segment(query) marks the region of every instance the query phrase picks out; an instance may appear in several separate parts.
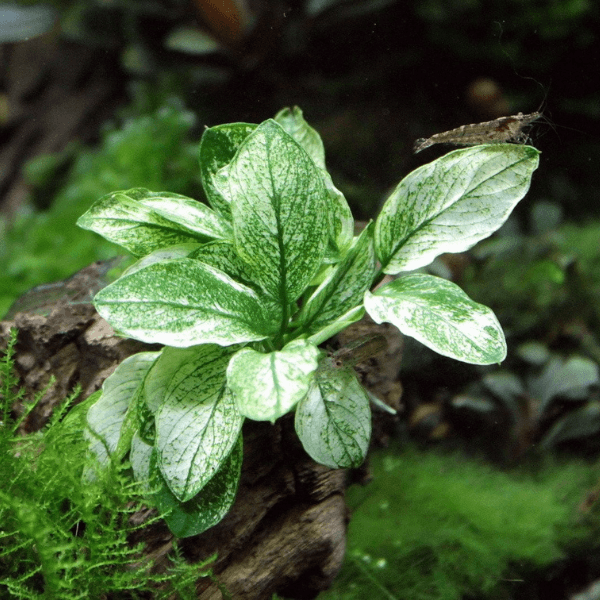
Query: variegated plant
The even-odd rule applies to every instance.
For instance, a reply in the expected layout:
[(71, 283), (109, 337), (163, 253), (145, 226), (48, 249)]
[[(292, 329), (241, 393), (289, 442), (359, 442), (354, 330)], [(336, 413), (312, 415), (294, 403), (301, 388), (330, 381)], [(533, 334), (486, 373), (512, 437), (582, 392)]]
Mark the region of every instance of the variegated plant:
[(129, 458), (136, 479), (153, 486), (154, 498), (176, 536), (194, 535), (215, 524), (227, 513), (234, 499), (242, 461), (241, 427), (245, 418), (272, 421), (294, 410), (296, 431), (309, 456), (332, 468), (357, 466), (364, 460), (371, 434), (369, 399), (350, 368), (341, 368), (318, 346), (368, 312), (376, 322), (388, 322), (441, 354), (475, 364), (497, 363), (504, 359), (507, 347), (500, 325), (491, 310), (470, 300), (454, 283), (423, 273), (407, 273), (376, 289), (385, 274), (396, 275), (424, 267), (441, 253), (463, 251), (498, 229), (527, 190), (539, 156), (534, 147), (499, 144), (456, 151), (419, 168), (402, 180), (386, 201), (378, 218), (355, 237), (350, 208), (326, 171), (322, 140), (294, 107), (259, 125), (236, 123), (206, 129), (199, 152), (202, 179), (209, 206), (176, 194), (136, 189), (104, 195), (77, 223), (92, 230), (130, 251), (139, 261), (94, 298), (97, 310), (118, 332), (142, 341), (165, 344), (163, 351), (138, 354), (124, 361), (92, 400), (87, 419), (91, 446), (102, 463)]

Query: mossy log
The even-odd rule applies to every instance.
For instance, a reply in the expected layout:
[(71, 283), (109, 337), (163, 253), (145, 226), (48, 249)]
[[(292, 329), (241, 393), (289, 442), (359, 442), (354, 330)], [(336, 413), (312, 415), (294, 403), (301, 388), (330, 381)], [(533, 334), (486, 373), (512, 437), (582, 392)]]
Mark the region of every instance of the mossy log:
[[(212, 568), (219, 581), (236, 600), (269, 599), (275, 591), (290, 598), (312, 598), (330, 585), (342, 564), (348, 515), (344, 500), (347, 474), (344, 470), (332, 470), (315, 463), (305, 454), (294, 433), (292, 419), (287, 417), (274, 424), (247, 422), (244, 427), (244, 460), (241, 480), (236, 502), (223, 521), (203, 534), (182, 540), (180, 544), (186, 558), (195, 564), (216, 553), (218, 557)], [(12, 318), (0, 323), (1, 340), (7, 340), (10, 326), (19, 329), (15, 363), (29, 399), (55, 379), (42, 399), (21, 425), (24, 434), (36, 431), (45, 425), (53, 411), (78, 384), (82, 387), (81, 401), (96, 391), (122, 360), (139, 351), (160, 348), (117, 336), (111, 326), (96, 313), (90, 299), (101, 285), (107, 264), (97, 263), (81, 271), (64, 283), (37, 288), (19, 301), (9, 314)], [(140, 530), (131, 543), (144, 541), (147, 555), (153, 559), (157, 570), (166, 569), (173, 537), (165, 525), (155, 524)], [(205, 577), (198, 581), (198, 598), (216, 600), (222, 597), (217, 585)], [(142, 524), (153, 513), (149, 510), (134, 514), (133, 519)], [(49, 301), (38, 302), (44, 291)]]

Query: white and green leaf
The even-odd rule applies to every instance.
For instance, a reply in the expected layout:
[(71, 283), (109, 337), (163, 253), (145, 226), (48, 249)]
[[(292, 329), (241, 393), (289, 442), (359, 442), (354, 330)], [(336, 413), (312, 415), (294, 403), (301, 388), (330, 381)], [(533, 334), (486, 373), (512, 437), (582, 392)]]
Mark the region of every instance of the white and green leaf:
[(329, 174), (326, 169), (324, 145), (318, 132), (305, 121), (302, 111), (299, 107), (282, 109), (274, 118), (293, 139), (300, 144), (320, 170), (329, 196), (331, 239), (338, 252), (343, 252), (348, 248), (352, 241), (354, 229), (354, 222), (352, 214), (344, 195), (336, 188)]
[(355, 307), (328, 324), (323, 328), (318, 331), (307, 338), (311, 343), (318, 346), (328, 340), (354, 323), (362, 319), (365, 314), (365, 309), (363, 305)]
[(127, 276), (152, 264), (168, 260), (191, 257), (195, 251), (203, 247), (207, 244), (188, 243), (168, 247), (153, 251), (149, 254), (142, 257), (124, 271), (121, 276)]
[(322, 171), (324, 181), (327, 191), (329, 199), (330, 231), (330, 241), (339, 255), (343, 255), (348, 249), (352, 243), (354, 236), (354, 219), (350, 208), (344, 195), (334, 184), (331, 177), (327, 171)]
[(199, 154), (201, 175), (204, 191), (211, 206), (229, 220), (231, 216), (231, 212), (229, 199), (223, 196), (215, 183), (215, 176), (220, 169), (230, 163), (242, 142), (257, 126), (256, 124), (240, 123), (230, 123), (209, 128), (204, 131), (200, 144)]
[(169, 246), (192, 243), (205, 243), (214, 239), (231, 239), (232, 233), (230, 224), (217, 213), (206, 205), (181, 195), (164, 192), (157, 193), (141, 188), (135, 188), (130, 190), (110, 193), (99, 199), (77, 222), (80, 227), (96, 232), (108, 240), (120, 245), (138, 258)]
[(152, 493), (151, 500), (155, 503), (173, 534), (180, 538), (188, 537), (199, 534), (220, 522), (230, 509), (235, 499), (240, 476), (243, 454), (243, 444), (241, 434), (230, 455), (225, 460), (221, 467), (196, 496), (186, 502), (179, 501), (166, 484), (160, 473), (155, 467), (156, 461), (153, 447), (145, 443), (137, 436), (133, 439), (132, 446), (131, 461), (136, 481), (152, 483), (154, 490), (148, 484), (146, 489)]
[(234, 355), (227, 370), (227, 382), (235, 397), (237, 407), (244, 416), (261, 421), (268, 420), (273, 422), (278, 418), (288, 412), (306, 395), (315, 372), (321, 352), (317, 347), (305, 340), (300, 339), (290, 342), (280, 351), (261, 353), (249, 348), (244, 348)]
[(322, 361), (307, 395), (297, 406), (295, 414), (295, 429), (307, 453), (317, 462), (331, 468), (341, 468), (358, 467), (364, 460), (368, 449), (371, 432), (371, 414), (368, 395), (358, 381), (355, 372), (349, 368), (335, 368), (331, 359), (327, 358)]
[(271, 304), (265, 304), (255, 291), (237, 282), (221, 271), (197, 260), (187, 258), (171, 260), (155, 263), (122, 277), (99, 292), (95, 298), (96, 309), (115, 329), (136, 339), (150, 343), (159, 343), (179, 347), (187, 347), (203, 343), (214, 343), (225, 345), (264, 339), (274, 332), (279, 325), (276, 307)]
[(224, 272), (235, 280), (252, 288), (256, 287), (250, 266), (239, 258), (232, 243), (221, 241), (216, 241), (201, 246), (191, 253), (190, 257), (212, 266)]
[(135, 418), (136, 404), (140, 399), (143, 389), (143, 383), (148, 372), (159, 356), (160, 352), (144, 352), (129, 357), (122, 362), (110, 376), (105, 379), (99, 399), (91, 406), (87, 414), (87, 429), (83, 433), (90, 443), (90, 448), (101, 464), (105, 465), (109, 463), (111, 459), (121, 459), (129, 449), (131, 439), (137, 427), (137, 419)]
[(303, 116), (303, 112), (299, 107), (295, 106), (292, 108), (285, 108), (279, 111), (273, 119), (306, 151), (317, 167), (321, 169), (325, 169), (325, 149), (320, 134), (312, 127), (307, 123)]
[(409, 335), (438, 353), (464, 362), (476, 364), (489, 364), (502, 362), (506, 355), (506, 343), (502, 329), (491, 309), (473, 301), (456, 285), (444, 279), (423, 274), (413, 274), (395, 280), (371, 293), (366, 292), (364, 304), (368, 313), (377, 323), (388, 322), (394, 324), (404, 335)]
[(267, 120), (245, 139), (228, 168), (228, 183), (230, 195), (236, 253), (251, 267), (258, 284), (283, 307), (287, 307), (299, 297), (315, 275), (322, 263), (328, 239), (328, 197), (320, 172), (306, 152), (274, 120)]
[(534, 147), (511, 144), (495, 144), (457, 150), (417, 169), (404, 178), (386, 201), (376, 221), (375, 232), (375, 245), (376, 253), (385, 273), (395, 274), (425, 266), (442, 253), (464, 251), (497, 230), (529, 189), (533, 172), (539, 164), (539, 153)]
[(156, 366), (156, 376), (160, 379), (162, 370), (169, 373), (164, 399), (156, 412), (156, 446), (160, 472), (172, 492), (180, 501), (185, 502), (194, 497), (219, 470), (230, 453), (238, 438), (244, 417), (238, 411), (232, 395), (226, 384), (226, 369), (232, 354), (237, 349), (208, 344), (185, 350), (172, 349), (163, 353)]
[(370, 223), (355, 241), (353, 245), (342, 260), (331, 271), (327, 277), (309, 298), (299, 314), (298, 319), (304, 330), (312, 334), (326, 327), (343, 315), (354, 308), (362, 304), (364, 295), (372, 283), (375, 272), (375, 259), (372, 235), (372, 227)]

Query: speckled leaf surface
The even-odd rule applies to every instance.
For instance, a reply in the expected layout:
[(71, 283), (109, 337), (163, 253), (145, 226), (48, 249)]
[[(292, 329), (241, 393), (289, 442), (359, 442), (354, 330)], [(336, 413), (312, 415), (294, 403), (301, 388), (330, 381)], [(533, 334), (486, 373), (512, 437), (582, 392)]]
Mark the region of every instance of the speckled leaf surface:
[(267, 420), (274, 421), (291, 410), (306, 394), (318, 364), (318, 359), (321, 351), (315, 346), (305, 340), (293, 340), (280, 351), (268, 353), (261, 353), (249, 348), (244, 348), (234, 355), (227, 370), (227, 382), (234, 394), (236, 403), (241, 413), (254, 420)]
[(231, 161), (240, 145), (249, 134), (256, 129), (257, 125), (245, 123), (231, 123), (212, 127), (204, 131), (200, 144), (199, 155), (201, 176), (204, 190), (209, 202), (214, 209), (229, 220), (231, 215), (229, 199), (223, 196), (215, 184), (214, 178), (217, 172)]
[(404, 178), (386, 201), (376, 221), (375, 232), (375, 249), (385, 273), (395, 274), (425, 266), (442, 253), (464, 251), (497, 230), (529, 189), (533, 172), (539, 164), (539, 153), (534, 147), (511, 144), (493, 144), (454, 151), (417, 169)]
[(301, 108), (296, 107), (282, 109), (274, 118), (283, 128), (307, 153), (321, 172), (327, 191), (329, 200), (330, 232), (332, 242), (338, 251), (344, 252), (352, 242), (354, 228), (354, 220), (349, 206), (343, 194), (335, 186), (329, 174), (326, 169), (324, 145), (318, 132), (305, 121)]
[(322, 263), (328, 239), (328, 212), (327, 193), (320, 172), (306, 152), (274, 120), (267, 120), (245, 139), (233, 160), (228, 166), (228, 186), (231, 199), (235, 248), (238, 255), (251, 266), (257, 281), (270, 296), (286, 307), (298, 298), (310, 282)]
[(321, 137), (317, 131), (307, 123), (303, 116), (303, 112), (298, 106), (291, 108), (285, 108), (278, 112), (274, 119), (307, 153), (318, 168), (325, 169), (325, 149)]
[(227, 514), (235, 499), (240, 476), (243, 454), (243, 441), (240, 435), (230, 454), (224, 461), (221, 467), (196, 496), (186, 502), (180, 502), (169, 489), (159, 472), (154, 471), (156, 463), (154, 449), (136, 436), (132, 443), (131, 463), (136, 481), (157, 483), (153, 476), (162, 484), (151, 497), (164, 517), (171, 531), (178, 537), (183, 538), (199, 534), (215, 525)]
[(312, 334), (324, 328), (349, 311), (362, 304), (364, 294), (369, 288), (372, 283), (375, 272), (375, 259), (372, 235), (372, 225), (368, 224), (346, 255), (335, 267), (327, 277), (309, 298), (303, 307), (298, 318), (305, 330)]
[(367, 453), (371, 431), (371, 413), (367, 394), (358, 381), (353, 370), (349, 368), (336, 368), (329, 357), (322, 361), (307, 396), (297, 406), (295, 416), (295, 429), (307, 453), (316, 461), (331, 468), (341, 468), (358, 467), (363, 461)]
[(253, 290), (237, 282), (221, 271), (202, 262), (184, 258), (156, 263), (122, 277), (99, 292), (95, 298), (96, 309), (115, 329), (141, 341), (183, 347), (206, 343), (230, 344), (265, 339), (277, 326), (277, 313), (272, 305), (265, 305)]
[(130, 190), (110, 193), (99, 199), (77, 222), (80, 227), (93, 231), (128, 250), (135, 256), (142, 257), (156, 250), (170, 246), (191, 243), (204, 243), (214, 239), (231, 239), (232, 233), (230, 223), (209, 207), (199, 202), (181, 195), (164, 192), (157, 193), (141, 188), (135, 188)]
[(365, 307), (370, 316), (378, 323), (387, 322), (392, 323), (403, 333), (412, 337), (442, 355), (473, 364), (490, 364), (502, 362), (506, 355), (506, 342), (500, 325), (491, 309), (473, 301), (456, 285), (444, 279), (423, 274), (413, 274), (395, 280), (372, 293), (365, 293)]
[(208, 344), (162, 356), (162, 363), (156, 365), (162, 369), (169, 370), (172, 374), (165, 391), (165, 397), (156, 413), (156, 447), (158, 454), (158, 465), (161, 473), (173, 494), (183, 503), (195, 496), (217, 472), (230, 453), (239, 435), (243, 419), (236, 406), (232, 394), (226, 384), (225, 372), (232, 354), (237, 348), (224, 348), (216, 345)]
[[(87, 425), (90, 430), (83, 433), (90, 442), (90, 448), (102, 464), (108, 464), (110, 455), (114, 456), (118, 447), (123, 445), (122, 436), (126, 439), (127, 446), (134, 432), (134, 423), (129, 422), (127, 415), (130, 408), (137, 400), (137, 396), (141, 390), (147, 373), (159, 356), (158, 352), (139, 353), (124, 360), (110, 376), (104, 381), (100, 397), (90, 408), (87, 413)], [(123, 431), (125, 425), (129, 424), (127, 431)]]

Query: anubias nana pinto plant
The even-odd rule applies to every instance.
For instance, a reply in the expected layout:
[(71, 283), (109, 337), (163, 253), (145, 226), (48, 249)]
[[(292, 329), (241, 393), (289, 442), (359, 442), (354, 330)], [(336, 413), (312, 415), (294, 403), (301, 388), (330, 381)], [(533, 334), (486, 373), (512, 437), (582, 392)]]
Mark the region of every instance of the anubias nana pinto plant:
[(371, 430), (369, 398), (351, 369), (342, 367), (318, 346), (367, 313), (377, 322), (388, 322), (441, 354), (474, 364), (499, 363), (507, 354), (503, 332), (492, 310), (473, 301), (452, 282), (423, 273), (407, 273), (377, 288), (385, 274), (396, 275), (424, 267), (441, 253), (463, 251), (498, 229), (527, 190), (539, 160), (536, 148), (509, 144), (485, 145), (454, 151), (406, 176), (389, 196), (376, 220), (355, 237), (350, 207), (326, 170), (323, 144), (317, 132), (306, 123), (299, 108), (286, 109), (261, 124), (232, 123), (206, 129), (201, 140), (199, 154), (202, 181), (209, 206), (177, 194), (136, 188), (103, 196), (77, 222), (125, 248), (140, 260), (94, 297), (97, 310), (118, 332), (142, 341), (165, 344), (161, 351), (140, 353), (124, 361), (104, 383), (87, 414), (87, 433), (93, 452), (105, 464), (129, 458), (135, 480), (144, 482), (172, 531), (181, 537), (197, 534), (221, 521), (234, 501), (242, 463), (242, 425), (245, 418), (271, 422), (295, 410), (295, 429), (307, 453), (316, 461), (332, 468), (359, 466), (366, 454)]

